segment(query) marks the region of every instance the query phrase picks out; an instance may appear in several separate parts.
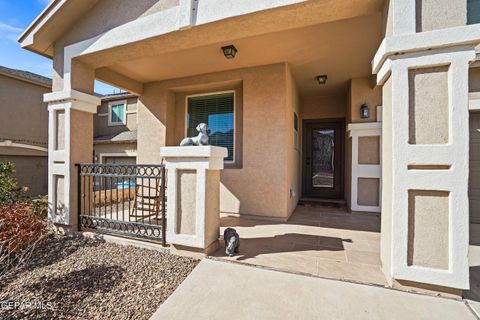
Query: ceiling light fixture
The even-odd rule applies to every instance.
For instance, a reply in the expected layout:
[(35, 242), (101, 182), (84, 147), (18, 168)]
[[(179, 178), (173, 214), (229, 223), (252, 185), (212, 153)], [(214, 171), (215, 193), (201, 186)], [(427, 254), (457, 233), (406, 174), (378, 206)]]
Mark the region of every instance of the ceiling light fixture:
[(227, 59), (231, 59), (235, 58), (237, 52), (238, 52), (237, 48), (233, 45), (230, 45), (222, 47), (222, 52), (223, 50), (224, 55)]
[(327, 75), (320, 75), (316, 77), (317, 80), (320, 85), (325, 85), (327, 81), (327, 77), (328, 79)]

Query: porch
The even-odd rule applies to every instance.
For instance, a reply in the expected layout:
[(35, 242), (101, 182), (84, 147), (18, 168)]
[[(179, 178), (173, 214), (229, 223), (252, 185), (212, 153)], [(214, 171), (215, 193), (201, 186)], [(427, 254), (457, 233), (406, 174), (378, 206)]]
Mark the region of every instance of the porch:
[(226, 227), (232, 227), (236, 229), (241, 238), (239, 253), (232, 257), (226, 257), (223, 245), (215, 252), (214, 256), (224, 260), (232, 261), (296, 273), (305, 274), (328, 278), (386, 286), (387, 282), (381, 269), (380, 252), (380, 215), (364, 213), (349, 213), (344, 209), (324, 206), (298, 205), (288, 222), (281, 222), (257, 218), (249, 218), (234, 216), (223, 213), (221, 217), (221, 234)]

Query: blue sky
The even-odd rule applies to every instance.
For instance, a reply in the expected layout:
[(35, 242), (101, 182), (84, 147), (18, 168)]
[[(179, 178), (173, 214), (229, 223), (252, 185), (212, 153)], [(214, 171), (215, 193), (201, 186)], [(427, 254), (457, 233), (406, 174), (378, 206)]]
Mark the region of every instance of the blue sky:
[[(51, 78), (52, 72), (52, 64), (51, 60), (39, 55), (26, 50), (22, 49), (17, 41), (18, 37), (22, 32), (48, 4), (51, 0), (0, 0), (0, 65), (11, 68), (25, 70), (39, 74)], [(106, 94), (113, 93), (114, 88), (96, 81), (95, 88), (95, 92)]]

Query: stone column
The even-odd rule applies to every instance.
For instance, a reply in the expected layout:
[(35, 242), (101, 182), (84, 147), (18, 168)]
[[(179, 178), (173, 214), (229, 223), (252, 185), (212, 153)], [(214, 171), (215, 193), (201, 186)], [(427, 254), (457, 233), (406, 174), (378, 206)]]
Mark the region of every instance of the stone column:
[(220, 221), (220, 172), (223, 168), (224, 159), (228, 153), (226, 148), (210, 146), (190, 147), (162, 147), (160, 151), (161, 155), (165, 160), (167, 172), (167, 242), (174, 246), (203, 252), (209, 254), (218, 248)]
[(44, 101), (48, 103), (49, 113), (49, 156), (48, 185), (49, 219), (62, 228), (69, 230), (75, 230), (78, 224), (77, 191), (77, 178), (76, 163), (92, 163), (93, 149), (93, 115), (97, 110), (97, 106), (101, 104), (100, 98), (74, 90), (65, 90), (44, 95)]

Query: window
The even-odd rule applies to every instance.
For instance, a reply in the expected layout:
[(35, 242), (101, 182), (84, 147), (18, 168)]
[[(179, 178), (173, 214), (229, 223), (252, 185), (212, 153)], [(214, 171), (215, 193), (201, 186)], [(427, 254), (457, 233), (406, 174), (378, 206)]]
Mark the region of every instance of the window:
[(480, 23), (480, 0), (467, 0), (467, 24), (475, 24)]
[(109, 103), (108, 114), (108, 126), (125, 125), (126, 123), (126, 101), (115, 101)]
[(207, 124), (209, 129), (209, 144), (215, 146), (220, 146), (228, 149), (228, 157), (224, 160), (230, 163), (234, 161), (234, 134), (234, 103), (235, 97), (234, 92), (228, 92), (222, 93), (198, 96), (193, 96), (187, 97), (187, 117), (186, 122), (187, 132), (187, 136), (191, 137), (199, 135), (195, 127), (202, 122)]
[(298, 135), (299, 125), (298, 116), (296, 112), (294, 112), (294, 150), (297, 151), (298, 151)]

